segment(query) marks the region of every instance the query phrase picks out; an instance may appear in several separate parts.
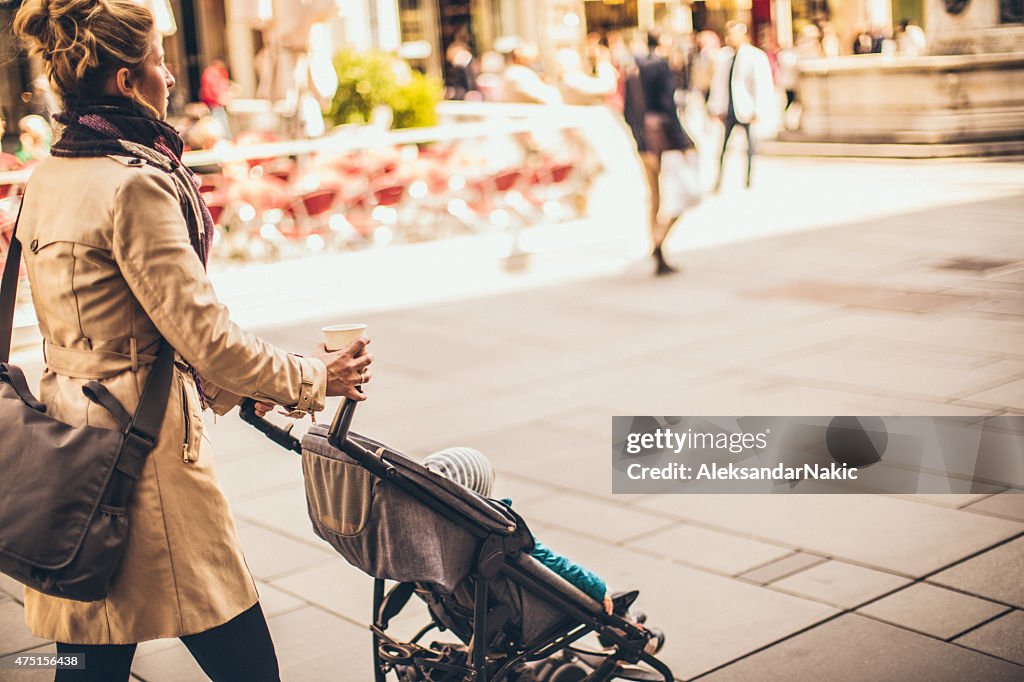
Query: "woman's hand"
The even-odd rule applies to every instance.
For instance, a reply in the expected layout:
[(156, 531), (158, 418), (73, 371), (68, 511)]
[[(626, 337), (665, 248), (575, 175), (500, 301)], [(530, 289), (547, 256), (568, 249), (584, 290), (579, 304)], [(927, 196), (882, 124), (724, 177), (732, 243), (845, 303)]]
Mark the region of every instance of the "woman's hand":
[(365, 338), (358, 338), (338, 351), (327, 351), (325, 344), (320, 344), (318, 351), (312, 355), (323, 361), (327, 367), (327, 396), (343, 396), (356, 401), (366, 400), (366, 396), (355, 387), (369, 382), (373, 377), (368, 368), (374, 358), (364, 350), (371, 340)]

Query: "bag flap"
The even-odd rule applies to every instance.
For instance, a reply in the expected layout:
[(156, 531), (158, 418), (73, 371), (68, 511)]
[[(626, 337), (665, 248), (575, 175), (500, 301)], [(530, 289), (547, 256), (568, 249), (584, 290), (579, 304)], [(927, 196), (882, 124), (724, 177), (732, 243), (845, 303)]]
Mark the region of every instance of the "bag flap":
[(122, 435), (119, 431), (94, 427), (73, 427), (27, 405), (8, 382), (0, 380), (0, 431), (4, 438), (0, 458), (0, 553), (43, 569), (54, 570), (64, 567), (73, 560), (85, 536), (113, 470), (120, 450)]

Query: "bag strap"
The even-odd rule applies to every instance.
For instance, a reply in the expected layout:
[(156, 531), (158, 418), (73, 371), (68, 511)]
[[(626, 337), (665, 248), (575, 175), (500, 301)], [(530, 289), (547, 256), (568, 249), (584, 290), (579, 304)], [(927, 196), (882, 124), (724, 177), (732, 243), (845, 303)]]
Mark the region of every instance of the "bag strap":
[(18, 211), (11, 237), (11, 241), (7, 256), (2, 278), (0, 282), (0, 361), (5, 363), (9, 361), (13, 332), (13, 322), (20, 267), (22, 248), (21, 244), (16, 235), (22, 209), (24, 205), (24, 193)]
[(47, 409), (45, 405), (38, 401), (33, 395), (23, 372), (19, 367), (11, 365), (7, 363), (0, 363), (0, 380), (5, 379), (25, 404), (39, 412), (45, 413)]
[(173, 371), (174, 350), (167, 342), (163, 340), (151, 373), (147, 380), (135, 413), (124, 433), (125, 436), (116, 469), (135, 480), (140, 478), (147, 457), (156, 444), (166, 409)]

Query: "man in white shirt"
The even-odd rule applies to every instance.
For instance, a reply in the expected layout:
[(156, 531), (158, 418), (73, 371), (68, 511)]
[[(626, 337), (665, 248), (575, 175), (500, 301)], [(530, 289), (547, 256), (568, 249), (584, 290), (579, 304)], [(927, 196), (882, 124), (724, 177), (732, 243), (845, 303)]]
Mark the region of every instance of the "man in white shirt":
[(723, 121), (725, 130), (715, 191), (720, 188), (725, 153), (732, 131), (738, 126), (744, 129), (747, 139), (747, 164), (746, 187), (750, 187), (754, 144), (750, 126), (756, 121), (773, 116), (774, 88), (770, 65), (766, 53), (750, 44), (746, 26), (738, 22), (729, 22), (726, 26), (726, 38), (727, 46), (720, 51), (720, 58), (717, 62), (708, 103), (709, 111)]

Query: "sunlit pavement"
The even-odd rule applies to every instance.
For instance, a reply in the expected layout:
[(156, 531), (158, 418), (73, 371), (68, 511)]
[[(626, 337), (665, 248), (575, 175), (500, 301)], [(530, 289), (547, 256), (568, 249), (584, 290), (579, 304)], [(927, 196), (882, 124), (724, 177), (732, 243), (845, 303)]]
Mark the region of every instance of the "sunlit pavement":
[[(739, 152), (729, 159), (722, 194), (707, 197), (678, 224), (668, 249), (681, 274), (653, 278), (641, 225), (640, 190), (629, 172), (605, 185), (592, 203), (592, 219), (567, 227), (526, 231), (522, 244), (533, 254), (509, 261), (507, 237), (496, 235), (259, 265), (215, 267), (218, 289), (241, 323), (293, 351), (308, 351), (326, 322), (367, 321), (377, 359), (368, 402), (359, 408), (354, 427), (415, 456), (457, 443), (487, 452), (498, 469), (497, 493), (510, 496), (544, 542), (602, 574), (614, 588), (640, 587), (640, 606), (669, 637), (663, 656), (680, 680), (1018, 680), (1024, 675), (1024, 496), (1005, 492), (936, 496), (612, 496), (608, 451), (612, 414), (876, 414), (945, 415), (1024, 414), (1024, 164), (1017, 162), (887, 162), (757, 159), (753, 189), (741, 189)], [(258, 583), (286, 680), (371, 680), (368, 620), (371, 583), (314, 537), (307, 521), (298, 462), (231, 415), (209, 423), (220, 478), (232, 502), (250, 567)], [(156, 681), (203, 679), (181, 644), (164, 641), (142, 644), (134, 670), (137, 678)], [(0, 605), (2, 651), (48, 650), (23, 629), (18, 587), (5, 579)], [(39, 372), (35, 352), (23, 352), (18, 360)], [(425, 622), (420, 611), (400, 623), (409, 630)], [(0, 679), (34, 679), (32, 674), (0, 671)]]

